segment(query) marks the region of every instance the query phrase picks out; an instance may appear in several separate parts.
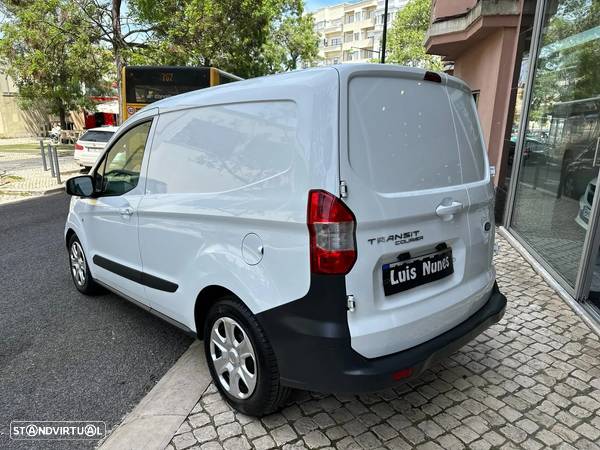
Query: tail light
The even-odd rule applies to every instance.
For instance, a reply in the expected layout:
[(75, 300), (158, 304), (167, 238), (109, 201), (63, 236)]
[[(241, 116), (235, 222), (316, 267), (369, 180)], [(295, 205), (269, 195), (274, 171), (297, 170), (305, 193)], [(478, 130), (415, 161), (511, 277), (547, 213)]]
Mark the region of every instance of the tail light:
[(356, 221), (353, 212), (338, 198), (325, 190), (311, 190), (309, 193), (307, 222), (310, 235), (310, 247), (311, 269), (312, 273), (329, 274), (345, 274), (349, 272), (356, 261), (357, 256), (355, 238)]
[(76, 142), (74, 148), (77, 152), (78, 150), (80, 151), (84, 149), (84, 148), (81, 144), (77, 143)]

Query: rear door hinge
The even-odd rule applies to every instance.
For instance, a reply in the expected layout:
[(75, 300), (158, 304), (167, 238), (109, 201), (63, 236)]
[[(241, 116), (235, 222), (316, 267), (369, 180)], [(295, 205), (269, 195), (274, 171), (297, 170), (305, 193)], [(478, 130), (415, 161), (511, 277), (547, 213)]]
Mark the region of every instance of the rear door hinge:
[(356, 303), (355, 300), (354, 295), (347, 295), (347, 308), (349, 312), (354, 312), (356, 307)]
[(341, 180), (340, 183), (340, 197), (343, 198), (347, 198), (348, 194), (348, 189), (347, 184), (345, 180)]

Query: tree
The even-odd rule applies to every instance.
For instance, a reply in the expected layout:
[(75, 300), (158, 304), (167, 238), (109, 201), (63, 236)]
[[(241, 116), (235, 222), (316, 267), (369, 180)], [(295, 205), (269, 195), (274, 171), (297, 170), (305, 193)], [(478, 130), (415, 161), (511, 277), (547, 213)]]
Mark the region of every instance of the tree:
[(265, 57), (268, 66), (267, 71), (270, 73), (293, 70), (297, 69), (300, 61), (306, 65), (312, 65), (318, 60), (318, 43), (319, 37), (314, 28), (314, 17), (310, 14), (304, 15), (302, 9), (286, 16), (280, 21), (272, 26), (272, 30), (264, 47)]
[(109, 71), (107, 53), (97, 45), (99, 37), (97, 30), (90, 26), (71, 1), (65, 0), (31, 0), (25, 2), (5, 3), (4, 6), (9, 13), (8, 18), (0, 27), (0, 56), (7, 64), (7, 72), (14, 80), (19, 89), (21, 103), (25, 106), (42, 105), (51, 112), (58, 115), (62, 128), (66, 126), (66, 112), (90, 104), (86, 90), (93, 89), (103, 93), (108, 88), (109, 82), (102, 77)]
[(147, 42), (150, 38), (154, 27), (145, 23), (136, 15), (135, 0), (128, 3), (134, 8), (128, 8), (124, 14), (122, 0), (72, 0), (74, 4), (78, 6), (81, 12), (91, 26), (95, 28), (100, 40), (110, 48), (114, 62), (114, 76), (119, 87), (121, 80), (121, 69), (129, 59), (136, 59), (136, 52), (147, 47)]
[(431, 0), (411, 0), (397, 15), (392, 28), (388, 39), (389, 47), (387, 58), (388, 61), (404, 65), (424, 68), (432, 70), (443, 70), (443, 65), (439, 56), (431, 55), (427, 54), (424, 43), (426, 34), (430, 21)]
[(135, 0), (129, 5), (140, 21), (153, 25), (153, 35), (139, 54), (148, 61), (157, 64), (192, 65), (215, 66), (245, 78), (257, 76), (274, 71), (291, 68), (302, 58), (311, 59), (316, 51), (317, 40), (313, 43), (315, 50), (307, 50), (312, 45), (304, 45), (301, 36), (305, 36), (310, 19), (302, 17), (302, 0), (248, 0), (241, 2), (237, 0)]

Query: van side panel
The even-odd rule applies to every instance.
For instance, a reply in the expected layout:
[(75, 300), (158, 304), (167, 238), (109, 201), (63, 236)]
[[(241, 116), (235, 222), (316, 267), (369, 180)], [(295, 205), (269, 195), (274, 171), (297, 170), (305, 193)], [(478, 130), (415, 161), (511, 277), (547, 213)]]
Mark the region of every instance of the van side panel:
[(337, 129), (330, 121), (337, 113), (337, 73), (333, 69), (315, 75), (315, 90), (303, 86), (278, 89), (276, 83), (267, 89), (238, 90), (231, 96), (215, 96), (215, 104), (161, 113), (149, 161), (146, 194), (139, 208), (139, 236), (144, 272), (180, 284), (174, 294), (147, 287), (147, 294), (153, 308), (174, 318), (194, 330), (194, 303), (199, 292), (208, 285), (220, 285), (234, 292), (255, 314), (304, 297), (310, 286), (309, 246), (306, 214), (308, 191), (313, 188), (332, 189), (338, 186)]

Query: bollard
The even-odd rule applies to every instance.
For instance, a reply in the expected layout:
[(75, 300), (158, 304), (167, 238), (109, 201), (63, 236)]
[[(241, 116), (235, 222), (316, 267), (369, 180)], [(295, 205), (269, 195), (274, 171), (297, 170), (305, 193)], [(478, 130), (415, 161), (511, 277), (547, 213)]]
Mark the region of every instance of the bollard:
[(60, 169), (59, 165), (58, 156), (57, 146), (55, 144), (54, 147), (54, 165), (55, 167), (56, 177), (58, 184), (61, 184), (62, 183), (60, 175)]
[(52, 145), (50, 144), (48, 144), (48, 157), (51, 175), (53, 177), (55, 177), (54, 158), (53, 157), (52, 151), (53, 153)]
[(40, 143), (40, 147), (42, 159), (43, 170), (46, 171), (48, 170), (45, 153), (43, 140), (40, 140), (39, 143)]

